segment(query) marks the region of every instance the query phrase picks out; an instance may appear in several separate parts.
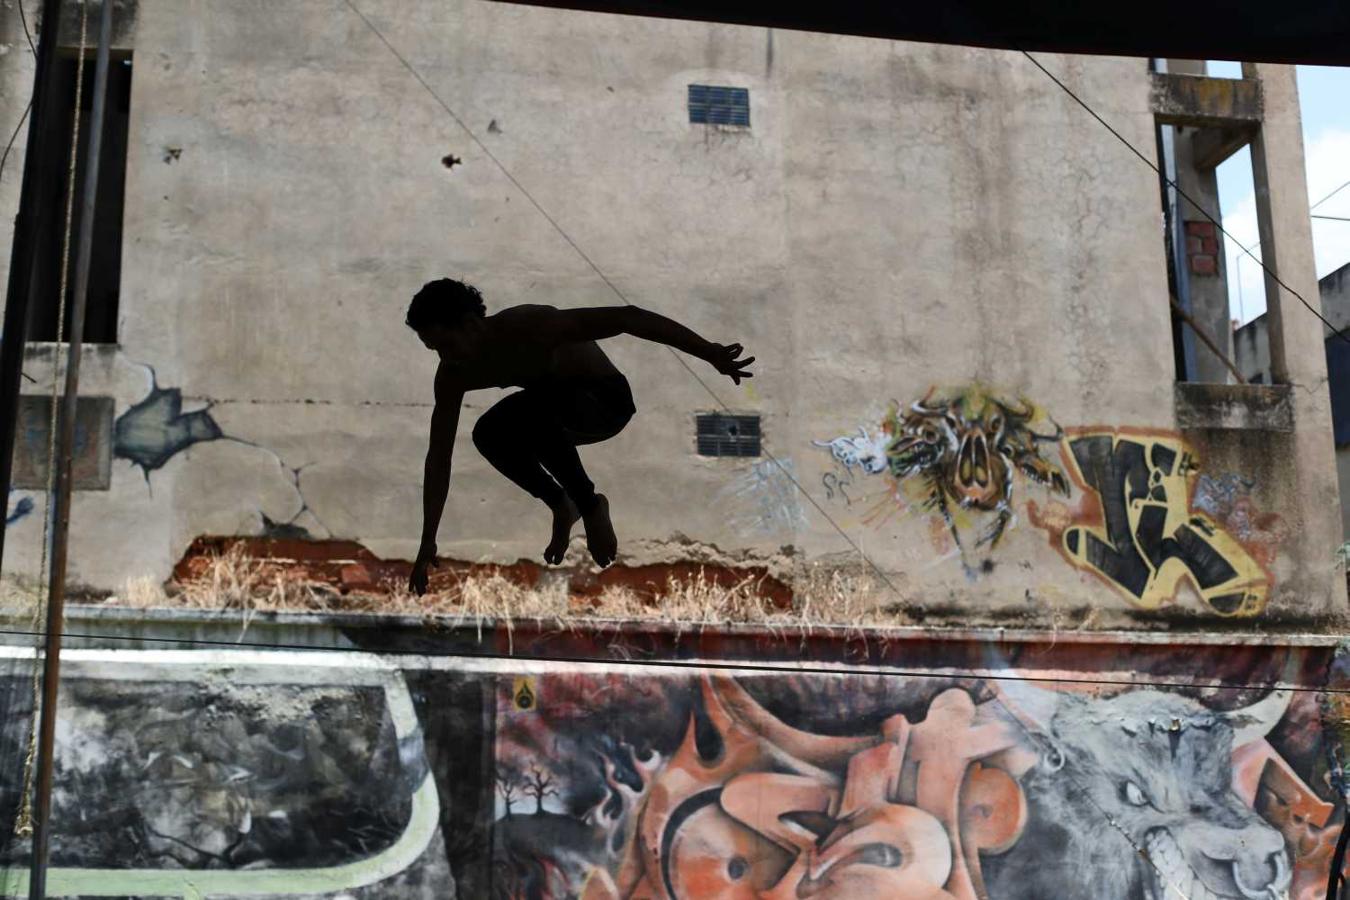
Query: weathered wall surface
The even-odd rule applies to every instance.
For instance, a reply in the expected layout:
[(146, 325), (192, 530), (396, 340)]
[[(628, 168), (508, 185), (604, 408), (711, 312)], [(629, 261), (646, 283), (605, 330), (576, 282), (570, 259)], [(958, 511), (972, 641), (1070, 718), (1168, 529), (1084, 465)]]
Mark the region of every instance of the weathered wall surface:
[[(1129, 900), (1177, 891), (1188, 897), (1321, 896), (1334, 840), (1342, 822), (1345, 658), (1334, 646), (1002, 641), (936, 641), (894, 633), (784, 640), (782, 635), (546, 634), (518, 628), (511, 659), (500, 633), (477, 645), (470, 630), (432, 639), (414, 628), (345, 628), (346, 650), (301, 653), (248, 650), (71, 650), (65, 661), (58, 732), (51, 894), (61, 896), (446, 898), (656, 898), (770, 896)], [(29, 686), (9, 647), (3, 693), (5, 758), (21, 758)], [(617, 639), (628, 653), (675, 649), (710, 661), (703, 666), (614, 661)], [(5, 827), (0, 852), (13, 890), (22, 888), (23, 847)], [(19, 766), (4, 767), (0, 793), (6, 823), (13, 821)], [(427, 654), (357, 652), (354, 645)]]
[[(366, 2), (361, 9), (630, 301), (677, 317), (713, 340), (743, 342), (759, 360), (753, 382), (715, 387), (732, 410), (762, 415), (765, 445), (781, 463), (698, 457), (693, 417), (714, 404), (665, 349), (617, 339), (611, 353), (633, 382), (640, 414), (621, 436), (583, 455), (612, 504), (627, 563), (676, 562), (691, 551), (788, 575), (801, 564), (872, 558), (906, 604), (943, 618), (1131, 624), (1164, 610), (1206, 619), (1267, 612), (1293, 621), (1342, 611), (1327, 529), (1302, 525), (1285, 481), (1258, 478), (1246, 456), (1212, 465), (1176, 428), (1165, 264), (1156, 177), (1039, 72), (1014, 53), (563, 12), (489, 3)], [(94, 352), (82, 385), (117, 402), (112, 489), (77, 496), (71, 560), (75, 581), (115, 589), (127, 576), (166, 575), (197, 535), (265, 533), (358, 540), (382, 556), (412, 556), (419, 532), (421, 471), (434, 361), (401, 322), (410, 295), (442, 273), (479, 284), (491, 309), (526, 301), (579, 307), (620, 301), (348, 7), (142, 0), (137, 9), (119, 347)], [(489, 390), (469, 398), (440, 545), (447, 557), (505, 562), (539, 555), (548, 519), (481, 459), (467, 439), (476, 416), (499, 396)], [(1154, 148), (1149, 76), (1144, 60), (1046, 57), (1045, 62), (1148, 155)], [(1289, 537), (1230, 530), (1196, 504), (1205, 479), (1241, 484), (1253, 509), (1300, 523)], [(689, 124), (685, 89), (696, 81), (750, 89), (750, 129)], [(6, 550), (16, 570), (37, 569), (43, 498), (23, 494), (27, 507)], [(1171, 455), (1108, 466), (1119, 446), (1084, 436), (1112, 434)], [(49, 389), (50, 358), (35, 350), (26, 391)], [(1128, 510), (1146, 483), (1159, 494)]]

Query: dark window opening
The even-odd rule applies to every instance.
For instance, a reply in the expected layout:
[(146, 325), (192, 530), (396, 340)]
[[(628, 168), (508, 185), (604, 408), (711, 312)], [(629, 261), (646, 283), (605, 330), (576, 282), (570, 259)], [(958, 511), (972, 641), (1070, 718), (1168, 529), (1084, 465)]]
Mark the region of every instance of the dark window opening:
[(713, 413), (697, 415), (697, 447), (699, 455), (715, 457), (757, 457), (761, 455), (761, 436), (760, 421), (758, 415), (726, 415)]
[[(93, 54), (86, 56), (80, 102), (80, 130), (75, 179), (68, 183), (77, 74), (77, 57), (72, 54), (56, 59), (51, 87), (53, 98), (50, 119), (34, 126), (49, 129), (49, 138), (61, 164), (53, 166), (47, 183), (38, 186), (39, 195), (52, 211), (47, 228), (35, 241), (33, 296), (28, 335), (31, 341), (52, 341), (69, 339), (70, 321), (58, 339), (57, 331), (67, 192), (73, 191), (65, 303), (68, 311), (73, 297), (77, 247), (81, 218), (81, 194), (89, 147), (95, 67)], [(118, 318), (124, 198), (132, 67), (130, 57), (113, 58), (109, 69), (87, 294), (83, 339), (91, 343), (116, 343)]]
[(701, 124), (750, 126), (750, 117), (748, 89), (690, 84), (688, 88), (688, 103), (690, 123)]

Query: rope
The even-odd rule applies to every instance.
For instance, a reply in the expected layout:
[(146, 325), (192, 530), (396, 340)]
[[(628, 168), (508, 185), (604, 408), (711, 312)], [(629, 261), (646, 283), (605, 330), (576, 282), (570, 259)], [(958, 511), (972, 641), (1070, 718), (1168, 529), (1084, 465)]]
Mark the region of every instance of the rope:
[[(456, 123), (586, 263), (615, 295), (626, 305), (635, 306), (560, 225), (438, 94), (421, 75), (351, 0), (345, 0), (346, 4), (436, 102)], [(903, 601), (903, 595), (887, 575), (861, 548), (806, 489), (783, 462), (765, 448), (761, 448), (762, 455), (768, 458), (796, 489), (826, 520), (844, 539), (875, 574)], [(676, 361), (693, 377), (719, 408), (729, 415), (733, 414), (731, 410), (680, 354), (672, 348), (667, 348)]]
[[(44, 511), (43, 535), (38, 576), (38, 592), (34, 604), (33, 627), (35, 635), (42, 636), (38, 628), (45, 605), (42, 587), (46, 582), (48, 557), (54, 503), (56, 463), (56, 444), (60, 377), (61, 349), (65, 326), (66, 300), (69, 277), (69, 256), (73, 225), (73, 201), (75, 193), (81, 118), (83, 79), (87, 38), (88, 0), (81, 3), (81, 33), (76, 68), (75, 100), (73, 104), (71, 150), (68, 163), (66, 207), (61, 259), (56, 345), (53, 352), (52, 386), (47, 461), (47, 500)], [(24, 765), (22, 804), (14, 829), (16, 836), (27, 837), (32, 835), (32, 779), (36, 754), (37, 724), (40, 702), (40, 667), (36, 664), (40, 654), (35, 646), (35, 652), (32, 682), (33, 704), (29, 719), (28, 744)]]

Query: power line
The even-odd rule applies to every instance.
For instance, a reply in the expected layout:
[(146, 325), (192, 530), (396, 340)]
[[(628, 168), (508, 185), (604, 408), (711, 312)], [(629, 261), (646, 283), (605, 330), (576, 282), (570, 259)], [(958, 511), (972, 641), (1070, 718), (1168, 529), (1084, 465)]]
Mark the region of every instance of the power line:
[[(110, 641), (328, 653), (375, 653), (391, 657), (438, 657), (450, 659), (506, 661), (518, 665), (534, 662), (598, 666), (622, 665), (657, 669), (739, 671), (758, 673), (875, 676), (953, 680), (977, 680), (1131, 688), (1147, 687), (1190, 690), (1199, 689), (1231, 691), (1279, 691), (1350, 696), (1350, 688), (1316, 687), (1276, 682), (1226, 682), (1220, 679), (1208, 684), (1182, 681), (1000, 674), (996, 672), (953, 668), (943, 672), (877, 667), (868, 668), (844, 666), (828, 663), (813, 667), (786, 660), (781, 663), (721, 660), (599, 658), (571, 655), (542, 655), (526, 657), (494, 651), (469, 652), (458, 650), (429, 652), (425, 649), (345, 647), (316, 647), (312, 645), (261, 641), (233, 641), (193, 637), (185, 638), (66, 632), (68, 638)], [(0, 635), (33, 637), (43, 633), (22, 629), (0, 629)]]
[[(576, 252), (606, 285), (625, 305), (635, 306), (566, 231), (513, 175), (409, 62), (351, 0), (345, 0), (347, 5), (436, 102), (442, 108)], [(890, 579), (805, 488), (792, 473), (774, 454), (761, 446), (761, 451), (858, 554), (877, 576), (903, 601), (903, 596)], [(679, 364), (695, 379), (716, 405), (729, 415), (733, 414), (730, 408), (694, 370), (682, 356), (672, 348), (667, 348)]]
[(1225, 230), (1221, 222), (1181, 188), (1176, 181), (1167, 177), (1158, 166), (1083, 100), (1069, 87), (1051, 72), (1026, 50), (1018, 48), (1021, 53), (1062, 90), (1159, 176), (1163, 181), (1185, 199), (1226, 237), (1236, 243), (1245, 254), (1250, 257), (1282, 288), (1291, 294), (1339, 338), (1350, 344), (1350, 335), (1337, 328), (1314, 307), (1297, 291), (1287, 285), (1274, 270), (1240, 244), (1235, 237)]
[(1348, 180), (1332, 191), (1310, 206), (1310, 209), (1314, 209), (1334, 196), (1346, 187), (1350, 185), (1350, 180)]
[(1345, 217), (1321, 215), (1312, 214), (1310, 218), (1344, 222), (1350, 222), (1350, 217)]

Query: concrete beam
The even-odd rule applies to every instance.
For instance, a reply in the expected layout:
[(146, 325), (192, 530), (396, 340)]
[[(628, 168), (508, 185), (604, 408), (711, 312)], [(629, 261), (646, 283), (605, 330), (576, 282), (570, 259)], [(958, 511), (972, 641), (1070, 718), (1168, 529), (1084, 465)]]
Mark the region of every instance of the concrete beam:
[(1178, 383), (1175, 388), (1175, 405), (1178, 427), (1183, 430), (1201, 429), (1216, 430), (1242, 430), (1254, 432), (1270, 431), (1292, 433), (1295, 427), (1292, 385), (1276, 385)]
[(1165, 124), (1199, 127), (1258, 127), (1263, 117), (1263, 102), (1260, 82), (1250, 79), (1234, 79), (1182, 74), (1152, 73), (1152, 108), (1158, 122)]
[(1243, 147), (1250, 143), (1259, 131), (1259, 125), (1254, 123), (1222, 128), (1203, 128), (1195, 130), (1192, 139), (1192, 164), (1199, 170), (1209, 170), (1215, 168)]

